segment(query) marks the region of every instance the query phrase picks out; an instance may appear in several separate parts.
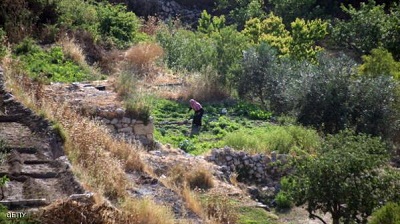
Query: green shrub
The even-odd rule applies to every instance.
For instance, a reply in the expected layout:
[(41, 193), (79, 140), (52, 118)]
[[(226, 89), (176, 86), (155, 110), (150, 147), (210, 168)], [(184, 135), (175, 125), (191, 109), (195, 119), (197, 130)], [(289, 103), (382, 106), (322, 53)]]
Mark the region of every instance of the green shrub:
[[(345, 130), (335, 135), (328, 135), (316, 157), (304, 157), (303, 159), (296, 161), (296, 168), (291, 175), (291, 180), (294, 184), (289, 187), (288, 191), (297, 205), (302, 205), (307, 204), (307, 210), (311, 217), (318, 211), (327, 211), (330, 213), (334, 223), (338, 223), (341, 218), (344, 223), (351, 223), (356, 221), (362, 223), (366, 223), (368, 217), (372, 212), (383, 201), (390, 200), (394, 200), (399, 197), (399, 188), (398, 183), (399, 173), (393, 170), (388, 165), (389, 154), (386, 145), (377, 137), (373, 137), (363, 134), (357, 135), (352, 131)], [(342, 208), (339, 210), (333, 209), (338, 207)]]
[(6, 54), (6, 48), (7, 44), (6, 46), (7, 41), (6, 39), (6, 35), (5, 31), (1, 28), (0, 29), (0, 62), (1, 60)]
[(363, 64), (359, 68), (359, 74), (364, 75), (371, 77), (376, 77), (382, 75), (388, 75), (400, 81), (400, 62), (396, 62), (390, 52), (383, 48), (377, 48), (371, 50), (371, 55), (362, 55)]
[(251, 39), (253, 43), (258, 44), (265, 42), (267, 43), (278, 51), (280, 55), (289, 55), (289, 48), (292, 38), (289, 31), (285, 27), (283, 23), (282, 18), (277, 16), (272, 13), (270, 13), (266, 19), (262, 20), (258, 18), (253, 18), (247, 21), (244, 28), (242, 32)]
[(124, 105), (126, 114), (130, 117), (138, 119), (144, 122), (145, 126), (149, 121), (151, 113), (151, 104), (150, 99), (146, 96), (135, 94), (136, 95), (131, 95), (127, 98), (124, 101)]
[(120, 5), (102, 4), (98, 4), (97, 11), (99, 19), (99, 33), (104, 36), (103, 38), (107, 40), (108, 39), (114, 43), (120, 48), (124, 48), (128, 46), (133, 43), (137, 42), (143, 39), (144, 35), (140, 35), (139, 30), (140, 22), (134, 13), (126, 11), (126, 6)]
[(175, 30), (174, 28), (168, 29), (168, 27), (164, 27), (164, 29), (161, 29), (157, 34), (156, 38), (164, 50), (165, 52), (164, 60), (168, 67), (178, 70), (199, 71), (208, 66), (212, 65), (215, 59), (216, 51), (210, 38), (203, 35), (197, 35), (193, 32), (187, 30), (181, 29)]
[(209, 14), (208, 14), (206, 10), (203, 10), (199, 19), (198, 24), (199, 24), (197, 28), (198, 31), (209, 35), (214, 32), (219, 32), (224, 26), (225, 28), (225, 18), (223, 15), (219, 17), (217, 16), (212, 16)]
[(191, 140), (186, 139), (182, 141), (181, 141), (178, 146), (178, 147), (186, 152), (189, 152), (194, 150), (195, 148), (194, 144), (190, 141)]
[(381, 46), (389, 50), (393, 55), (395, 59), (400, 60), (400, 30), (398, 26), (400, 18), (400, 4), (394, 4), (387, 14), (385, 9), (385, 5), (376, 5), (375, 0), (370, 0), (366, 3), (361, 3), (359, 10), (350, 5), (349, 7), (342, 6), (342, 10), (350, 16), (351, 20), (336, 20), (332, 35), (338, 44), (349, 48), (355, 49), (358, 53), (363, 54), (369, 53), (373, 49), (377, 48)]
[(372, 214), (372, 218), (371, 219), (368, 223), (373, 224), (400, 224), (400, 204), (398, 203), (389, 202), (381, 208), (377, 210)]
[(286, 193), (282, 191), (281, 191), (275, 196), (275, 200), (277, 207), (277, 208), (282, 209), (287, 209), (292, 207), (292, 203), (289, 195)]
[(298, 60), (308, 60), (312, 62), (316, 62), (316, 58), (317, 54), (323, 50), (323, 48), (317, 45), (316, 42), (323, 39), (328, 33), (328, 23), (323, 21), (319, 19), (307, 21), (302, 19), (297, 19), (291, 23), (291, 35), (293, 40), (290, 44), (290, 56), (295, 58)]

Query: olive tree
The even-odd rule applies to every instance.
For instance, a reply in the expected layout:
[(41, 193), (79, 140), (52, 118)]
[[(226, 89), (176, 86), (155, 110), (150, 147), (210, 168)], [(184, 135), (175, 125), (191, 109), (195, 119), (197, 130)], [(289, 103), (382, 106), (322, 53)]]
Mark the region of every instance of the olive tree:
[(399, 196), (400, 192), (398, 180), (399, 175), (399, 171), (390, 171), (390, 168), (386, 166), (388, 159), (387, 147), (383, 144), (379, 138), (369, 136), (364, 134), (356, 135), (351, 131), (346, 130), (334, 135), (328, 135), (316, 157), (310, 157), (297, 161), (295, 171), (290, 178), (291, 183), (288, 190), (297, 205), (306, 205), (306, 208), (311, 218), (317, 218), (326, 223), (323, 219), (316, 214), (316, 210), (325, 213), (330, 213), (334, 224), (338, 224), (340, 220), (345, 223), (367, 223), (367, 217), (371, 215), (375, 208), (386, 202)]

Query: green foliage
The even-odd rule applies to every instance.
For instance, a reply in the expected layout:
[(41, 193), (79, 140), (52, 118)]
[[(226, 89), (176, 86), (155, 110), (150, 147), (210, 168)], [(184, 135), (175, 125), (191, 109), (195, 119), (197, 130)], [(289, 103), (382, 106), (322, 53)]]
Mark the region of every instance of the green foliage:
[(142, 94), (136, 93), (132, 93), (134, 94), (130, 94), (126, 99), (125, 97), (124, 103), (125, 111), (128, 116), (143, 121), (145, 125), (147, 124), (150, 118), (152, 101), (151, 97)]
[(43, 50), (32, 41), (31, 39), (27, 39), (20, 44), (16, 46), (14, 51), (20, 58), (23, 63), (26, 70), (31, 77), (35, 79), (45, 79), (50, 81), (59, 82), (69, 82), (80, 81), (90, 79), (90, 75), (88, 71), (86, 71), (77, 65), (71, 60), (65, 57), (62, 51), (62, 48), (57, 46), (53, 47), (48, 50)]
[(266, 42), (271, 46), (277, 49), (280, 55), (287, 55), (289, 52), (289, 46), (292, 39), (290, 35), (289, 31), (286, 30), (281, 17), (276, 16), (271, 12), (266, 19), (262, 20), (258, 18), (253, 18), (247, 21), (244, 28), (242, 32), (251, 39), (253, 43), (258, 44), (262, 42)]
[(240, 96), (247, 97), (260, 102), (263, 107), (266, 107), (275, 112), (280, 113), (283, 109), (284, 98), (281, 94), (284, 90), (287, 76), (281, 75), (282, 67), (276, 52), (273, 48), (263, 42), (262, 44), (254, 48), (251, 48), (244, 53), (244, 58), (242, 63), (243, 71), (238, 82), (238, 92)]
[(1, 28), (0, 29), (0, 62), (1, 60), (6, 54), (6, 44), (7, 42), (6, 35), (5, 31)]
[(368, 223), (373, 224), (399, 224), (400, 222), (400, 203), (396, 203), (390, 202), (386, 204), (381, 208), (377, 210), (372, 214), (372, 218), (371, 219)]
[(286, 24), (289, 24), (297, 18), (306, 18), (311, 19), (310, 17), (318, 11), (320, 9), (317, 7), (315, 7), (317, 1), (315, 0), (271, 0), (269, 1), (273, 6), (273, 11), (279, 16), (283, 18)]
[(328, 27), (328, 23), (323, 21), (319, 19), (308, 21), (301, 19), (297, 19), (291, 23), (291, 29), (292, 41), (290, 44), (290, 55), (295, 58), (299, 60), (308, 60), (314, 62), (316, 61), (316, 56), (318, 52), (322, 51), (322, 47), (316, 46), (316, 41), (322, 40), (328, 33), (327, 29)]
[(193, 151), (195, 148), (194, 144), (191, 141), (187, 139), (184, 139), (186, 140), (181, 141), (178, 146), (179, 146), (179, 148), (187, 152)]
[(364, 75), (371, 77), (375, 77), (381, 75), (389, 75), (398, 80), (400, 79), (400, 62), (396, 62), (390, 52), (383, 48), (377, 48), (371, 50), (371, 54), (362, 56), (363, 64), (359, 68), (359, 74)]
[(400, 5), (396, 4), (390, 9), (389, 13), (385, 13), (385, 5), (376, 5), (375, 0), (370, 0), (366, 3), (361, 3), (359, 10), (350, 5), (348, 7), (342, 6), (342, 10), (348, 14), (351, 18), (350, 20), (336, 20), (332, 35), (338, 44), (350, 48), (357, 50), (361, 54), (369, 53), (371, 50), (379, 47), (383, 47), (389, 50), (393, 55), (395, 59), (400, 60), (400, 29), (398, 25), (400, 20)]
[(282, 191), (280, 191), (275, 197), (275, 201), (278, 209), (287, 209), (292, 207), (293, 206), (289, 195)]
[(238, 79), (238, 75), (241, 69), (241, 65), (240, 63), (243, 57), (242, 51), (247, 48), (248, 44), (247, 38), (242, 34), (235, 29), (235, 27), (229, 26), (221, 29), (220, 32), (214, 32), (212, 36), (213, 41), (215, 46), (215, 57), (212, 61), (212, 67), (215, 68), (218, 73), (217, 79), (222, 85), (232, 87), (236, 83)]
[(199, 24), (197, 28), (198, 31), (206, 34), (210, 34), (214, 32), (218, 32), (223, 28), (225, 27), (225, 18), (223, 15), (218, 17), (219, 16), (212, 16), (209, 14), (208, 14), (206, 10), (202, 10), (204, 11), (201, 14), (201, 16), (198, 22)]
[(274, 151), (276, 151), (281, 154), (286, 153), (298, 154), (299, 152), (312, 155), (319, 146), (321, 141), (316, 131), (298, 126), (267, 126), (265, 127), (247, 129), (241, 129), (235, 132), (229, 133), (224, 137), (224, 144), (232, 147), (238, 150), (244, 150), (257, 153), (268, 153)]
[(60, 0), (57, 6), (57, 10), (60, 16), (58, 22), (59, 28), (80, 29), (88, 31), (93, 34), (91, 35), (97, 36), (97, 25), (99, 18), (97, 11), (97, 7), (92, 1), (70, 0)]
[(17, 43), (27, 37), (31, 35), (40, 36), (44, 26), (45, 27), (56, 23), (58, 16), (56, 12), (56, 1), (50, 0), (17, 0), (19, 1), (11, 0), (4, 0), (0, 2), (0, 11), (2, 12), (0, 15), (0, 26), (7, 33), (8, 39), (11, 43)]
[(168, 67), (178, 70), (199, 71), (204, 68), (208, 65), (212, 65), (215, 59), (216, 52), (213, 46), (211, 39), (203, 35), (198, 36), (193, 32), (187, 30), (181, 29), (176, 30), (172, 29), (164, 28), (158, 32), (156, 38), (159, 42), (165, 52), (164, 60)]
[(350, 131), (343, 131), (336, 135), (328, 135), (321, 148), (317, 157), (310, 157), (297, 161), (295, 173), (291, 177), (294, 184), (289, 187), (288, 191), (298, 205), (307, 204), (307, 210), (312, 218), (317, 210), (324, 212), (328, 212), (332, 214), (333, 223), (339, 223), (339, 219), (343, 219), (345, 223), (353, 221), (365, 222), (367, 218), (372, 212), (381, 202), (398, 196), (399, 192), (399, 187), (394, 184), (399, 175), (394, 175), (385, 169), (389, 156), (386, 145), (383, 144), (379, 138), (369, 136), (364, 134), (356, 135)]
[(126, 6), (121, 5), (101, 4), (97, 8), (98, 15), (99, 19), (99, 33), (104, 36), (105, 39), (110, 39), (114, 43), (120, 48), (124, 48), (137, 41), (138, 36), (137, 35), (139, 28), (139, 20), (134, 13), (126, 11)]
[(216, 5), (218, 10), (229, 11), (229, 15), (228, 19), (232, 20), (237, 24), (239, 28), (243, 27), (246, 21), (252, 18), (261, 18), (265, 17), (265, 13), (263, 9), (264, 7), (264, 1), (258, 0), (218, 0)]

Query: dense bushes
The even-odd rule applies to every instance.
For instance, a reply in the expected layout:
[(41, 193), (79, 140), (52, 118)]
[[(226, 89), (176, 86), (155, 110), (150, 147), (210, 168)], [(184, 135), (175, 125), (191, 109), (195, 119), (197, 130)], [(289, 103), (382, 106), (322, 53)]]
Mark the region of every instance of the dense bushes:
[(400, 204), (398, 203), (389, 202), (384, 206), (376, 211), (372, 214), (372, 217), (369, 223), (372, 224), (396, 224), (400, 223)]
[(399, 186), (395, 182), (399, 175), (391, 173), (391, 168), (386, 166), (389, 156), (386, 145), (381, 142), (379, 138), (375, 138), (365, 135), (357, 135), (347, 130), (336, 135), (327, 137), (322, 146), (317, 157), (301, 160), (296, 166), (296, 170), (292, 176), (288, 190), (290, 196), (293, 198), (297, 205), (307, 204), (307, 209), (311, 217), (318, 217), (314, 211), (321, 210), (331, 213), (334, 224), (338, 224), (340, 219), (345, 223), (357, 222), (358, 223), (366, 223), (367, 219), (375, 208), (377, 208), (382, 201), (390, 200), (394, 200), (399, 197)]
[(376, 5), (374, 0), (369, 0), (368, 3), (361, 3), (360, 9), (357, 9), (351, 6), (341, 8), (352, 18), (349, 20), (336, 20), (332, 35), (339, 45), (356, 50), (360, 55), (368, 53), (373, 49), (381, 46), (389, 50), (393, 55), (395, 59), (400, 60), (400, 30), (398, 26), (400, 19), (400, 5), (398, 4), (392, 7), (389, 13), (385, 13), (385, 5)]
[(389, 133), (397, 128), (392, 124), (399, 120), (394, 103), (397, 97), (395, 93), (398, 84), (391, 77), (385, 76), (369, 77), (356, 75), (356, 63), (345, 57), (334, 58), (325, 54), (318, 56), (318, 64), (314, 65), (306, 62), (300, 63), (279, 58), (276, 54), (268, 45), (263, 44), (258, 47), (248, 50), (245, 54), (243, 62), (243, 72), (238, 84), (239, 94), (258, 100), (276, 113), (286, 113), (295, 115), (300, 123), (308, 126), (312, 126), (327, 133), (335, 133), (348, 127), (355, 127), (358, 132), (363, 132), (387, 137)]

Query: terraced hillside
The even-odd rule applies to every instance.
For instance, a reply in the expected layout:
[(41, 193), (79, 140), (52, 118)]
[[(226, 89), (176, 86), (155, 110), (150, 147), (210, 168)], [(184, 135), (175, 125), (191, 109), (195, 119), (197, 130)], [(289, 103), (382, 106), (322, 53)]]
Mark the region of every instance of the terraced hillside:
[(75, 179), (70, 169), (70, 166), (63, 152), (62, 141), (53, 129), (51, 124), (17, 102), (13, 101), (13, 96), (3, 90), (3, 81), (1, 81), (0, 104), (0, 149), (2, 154), (2, 158), (0, 169), (0, 176), (7, 176), (10, 180), (2, 190), (1, 200), (0, 203), (12, 210), (30, 209), (45, 206), (58, 199), (67, 197), (72, 194), (77, 193), (83, 193), (83, 189)]

